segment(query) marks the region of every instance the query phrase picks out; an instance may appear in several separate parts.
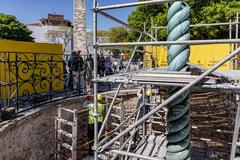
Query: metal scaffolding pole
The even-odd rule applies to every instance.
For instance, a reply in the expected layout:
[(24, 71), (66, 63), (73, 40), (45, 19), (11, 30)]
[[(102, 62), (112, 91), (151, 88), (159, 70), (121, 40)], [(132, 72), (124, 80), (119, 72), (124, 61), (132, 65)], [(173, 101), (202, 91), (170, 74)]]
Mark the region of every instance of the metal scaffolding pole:
[[(135, 129), (134, 130), (131, 134), (129, 138), (126, 140), (125, 141), (121, 147), (119, 149), (120, 151), (123, 150), (127, 143), (131, 144), (131, 141), (134, 136), (139, 129), (141, 127), (139, 126)], [(117, 157), (117, 155), (113, 156), (114, 157), (110, 160), (115, 160)], [(130, 142), (129, 143), (129, 141), (130, 141)], [(126, 159), (126, 158), (125, 157), (125, 159)]]
[[(239, 24), (239, 14), (237, 11), (236, 16), (236, 28), (235, 39), (238, 39), (239, 29), (238, 22)], [(237, 70), (238, 68), (238, 57), (236, 56), (234, 60), (234, 70)], [(238, 43), (235, 43), (235, 48), (238, 48)]]
[[(232, 22), (230, 19), (229, 24), (229, 39), (232, 39)], [(234, 61), (232, 60), (230, 60), (230, 70), (233, 70), (234, 66)], [(230, 44), (230, 52), (232, 52), (232, 44)]]
[(165, 3), (177, 1), (179, 0), (150, 0), (148, 1), (136, 2), (123, 4), (119, 4), (106, 6), (97, 7), (96, 10), (96, 11), (103, 10), (117, 9), (122, 8), (133, 7), (143, 5), (152, 5), (156, 4)]
[[(107, 10), (131, 7), (142, 5), (151, 5), (170, 2), (179, 1), (177, 0), (153, 0), (121, 4), (105, 6), (97, 7), (97, 0), (93, 0), (93, 35), (94, 57), (94, 114), (93, 112), (94, 120), (94, 160), (98, 160), (98, 153), (103, 151), (108, 147), (118, 140), (131, 131), (133, 133), (127, 141), (121, 143), (122, 145), (120, 150), (113, 150), (109, 152), (111, 153), (128, 156), (144, 159), (151, 160), (156, 160), (156, 158), (145, 156), (123, 151), (120, 151), (128, 142), (131, 138), (145, 121), (154, 114), (189, 89), (197, 84), (208, 75), (210, 74), (227, 61), (236, 56), (240, 51), (240, 47), (231, 53), (222, 60), (215, 65), (210, 69), (206, 71), (197, 78), (193, 80), (188, 84), (181, 83), (182, 89), (177, 92), (150, 112), (137, 121), (108, 142), (102, 146), (102, 140), (100, 143), (98, 142), (101, 135), (107, 122), (114, 104), (119, 92), (122, 87), (122, 83), (129, 83), (127, 82), (120, 82), (109, 108), (105, 117), (105, 118), (102, 126), (98, 134), (98, 128), (97, 93), (97, 83), (101, 81), (97, 77), (97, 51), (99, 47), (105, 48), (108, 47), (113, 47), (134, 46), (131, 57), (125, 71), (126, 73), (129, 69), (129, 68), (138, 46), (145, 46), (149, 45), (153, 46), (164, 45), (180, 45), (187, 44), (191, 45), (210, 44), (222, 44), (224, 43), (235, 44), (237, 48), (237, 43), (240, 43), (240, 39), (238, 37), (238, 13), (236, 22), (222, 23), (200, 24), (191, 25), (191, 27), (199, 27), (227, 25), (231, 26), (236, 24), (236, 38), (234, 39), (197, 40), (181, 41), (157, 41), (157, 30), (162, 28), (165, 29), (165, 26), (159, 27), (155, 26), (151, 27), (152, 32), (155, 30), (155, 39), (152, 33), (150, 34), (145, 31), (146, 30), (142, 31), (132, 27), (128, 24), (118, 19), (103, 11)], [(97, 43), (97, 15), (98, 13), (120, 24), (141, 34), (138, 41), (139, 42), (108, 43)], [(217, 88), (226, 88), (232, 90), (236, 90), (237, 93), (240, 87), (236, 86), (230, 85), (226, 87), (225, 84), (217, 85), (202, 85), (200, 84), (196, 87)], [(143, 34), (149, 36), (155, 42), (140, 42)], [(130, 117), (138, 112), (136, 111), (123, 121), (121, 121), (121, 124), (112, 131), (117, 130), (127, 122)], [(151, 85), (167, 85), (171, 86), (180, 84), (152, 82)], [(150, 83), (146, 81), (142, 81), (138, 83), (144, 85)], [(109, 139), (109, 136), (104, 139)], [(111, 131), (109, 134), (113, 132)]]
[[(97, 104), (98, 106), (97, 97), (97, 82), (95, 82), (94, 85), (94, 114), (93, 112), (94, 120), (94, 148), (93, 146), (94, 154), (94, 160), (98, 160), (98, 109)], [(93, 45), (96, 45), (97, 43), (97, 14), (95, 11), (93, 14)], [(97, 77), (97, 46), (94, 46), (94, 79), (98, 78)], [(96, 8), (97, 6), (97, 0), (93, 0), (93, 8)]]
[(236, 98), (238, 102), (237, 103), (237, 111), (235, 119), (235, 124), (233, 138), (232, 142), (231, 151), (230, 160), (234, 160), (235, 155), (236, 151), (237, 144), (238, 140), (239, 131), (240, 121), (239, 122), (240, 114), (240, 107), (239, 100), (239, 96), (238, 94)]
[[(215, 23), (201, 24), (193, 24), (189, 26), (193, 28), (194, 27), (202, 27), (217, 26), (221, 26), (236, 25), (240, 23), (238, 22), (226, 22), (222, 23)], [(167, 29), (167, 26), (158, 26), (156, 27), (152, 27), (155, 29)]]
[(102, 11), (98, 11), (98, 13), (116, 22), (126, 27), (135, 31), (139, 33), (144, 34), (148, 36), (149, 36), (149, 37), (154, 39), (154, 37), (152, 37), (149, 33), (141, 31), (141, 30), (135, 28), (130, 26), (130, 25), (114, 17)]
[(122, 151), (116, 150), (111, 150), (110, 153), (114, 154), (123, 155), (127, 156), (134, 157), (146, 160), (160, 160), (162, 159), (149, 157), (147, 156), (141, 155), (129, 152)]
[(192, 45), (209, 44), (217, 44), (234, 43), (240, 43), (240, 39), (231, 39), (233, 40), (225, 39), (217, 39), (213, 40), (197, 40), (179, 41), (166, 41), (148, 42), (132, 42), (114, 43), (98, 43), (97, 46), (100, 47), (104, 48), (105, 47), (123, 46), (148, 46), (154, 45), (152, 46), (165, 45), (180, 45), (187, 44)]
[(221, 66), (235, 56), (240, 52), (240, 47), (233, 52), (227, 56), (222, 60), (213, 66), (213, 67), (206, 71), (197, 78), (191, 82), (186, 86), (181, 89), (177, 92), (167, 99), (162, 103), (154, 109), (139, 120), (130, 126), (125, 130), (107, 143), (101, 147), (101, 151), (105, 150), (105, 149), (111, 145), (120, 138), (131, 131), (131, 130), (140, 125), (145, 121), (151, 116), (157, 112), (165, 106), (167, 105), (178, 97), (185, 92), (190, 89), (190, 88), (198, 83), (208, 75), (210, 74)]
[[(143, 105), (142, 105), (133, 112), (121, 123), (114, 129), (107, 134), (109, 134), (113, 133), (119, 129), (129, 120), (136, 114), (137, 114), (139, 110), (140, 110), (145, 106)], [(103, 139), (100, 143), (101, 144), (107, 140), (107, 138)]]
[[(106, 115), (104, 119), (104, 121), (99, 132), (98, 137), (100, 138), (106, 124), (109, 117), (115, 101), (120, 90), (122, 86), (122, 84), (119, 84), (118, 88), (117, 89), (111, 104)], [(132, 54), (128, 64), (125, 71), (126, 72), (129, 70), (130, 66), (131, 63), (137, 49), (137, 46), (135, 46), (134, 51), (133, 49)], [(140, 42), (143, 34), (141, 33), (139, 37), (138, 42)]]

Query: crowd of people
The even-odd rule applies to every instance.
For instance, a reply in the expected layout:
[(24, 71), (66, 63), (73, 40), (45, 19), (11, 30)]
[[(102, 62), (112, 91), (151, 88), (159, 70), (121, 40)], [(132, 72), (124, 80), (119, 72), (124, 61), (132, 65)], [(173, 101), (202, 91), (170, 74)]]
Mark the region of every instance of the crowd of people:
[(116, 73), (118, 73), (122, 71), (126, 68), (126, 63), (128, 62), (122, 59), (118, 59), (111, 57), (105, 57), (101, 54), (102, 55), (98, 55), (97, 60), (98, 58), (98, 74), (101, 76), (110, 75)]
[[(88, 55), (84, 57), (81, 55), (81, 51), (73, 51), (69, 59), (64, 65), (65, 87), (66, 89), (77, 90), (81, 88), (83, 88), (83, 86), (88, 85), (92, 86), (91, 79), (92, 81), (92, 76), (94, 68), (94, 62), (92, 54), (88, 54)], [(98, 75), (100, 76), (104, 76), (113, 74), (121, 72), (126, 68), (128, 61), (122, 58), (118, 59), (114, 58), (110, 56), (104, 56), (102, 53), (97, 55), (97, 65)]]

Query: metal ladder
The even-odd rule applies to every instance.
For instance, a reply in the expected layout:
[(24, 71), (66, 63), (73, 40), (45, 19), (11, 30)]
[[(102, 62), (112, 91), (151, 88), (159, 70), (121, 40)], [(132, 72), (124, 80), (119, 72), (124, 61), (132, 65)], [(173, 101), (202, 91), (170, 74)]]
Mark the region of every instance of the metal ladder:
[[(64, 160), (65, 159), (77, 160), (77, 120), (78, 113), (76, 109), (72, 110), (65, 108), (59, 108), (58, 110), (58, 114), (55, 118), (55, 138), (56, 142), (55, 151), (55, 160), (59, 160), (61, 156)], [(64, 119), (64, 112), (70, 114), (68, 115), (72, 115), (72, 121), (67, 120), (67, 118)], [(70, 155), (64, 155), (66, 154), (62, 152), (63, 147), (66, 150), (71, 152), (71, 157), (68, 156)], [(65, 126), (69, 126), (72, 128), (70, 133), (62, 128)], [(67, 139), (71, 140), (71, 143), (63, 142)]]
[(239, 147), (240, 146), (240, 142), (238, 142), (238, 138), (240, 126), (240, 106), (239, 95), (236, 96), (237, 104), (237, 111), (235, 121), (234, 133), (233, 138), (231, 151), (230, 160), (240, 160), (240, 157), (235, 157), (237, 147)]

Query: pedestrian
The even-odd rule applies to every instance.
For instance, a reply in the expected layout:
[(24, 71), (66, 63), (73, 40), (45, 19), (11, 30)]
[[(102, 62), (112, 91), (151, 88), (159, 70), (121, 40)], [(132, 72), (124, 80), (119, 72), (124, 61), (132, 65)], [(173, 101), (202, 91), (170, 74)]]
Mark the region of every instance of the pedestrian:
[(70, 71), (70, 76), (72, 80), (72, 84), (71, 84), (72, 89), (77, 90), (81, 89), (80, 88), (81, 76), (80, 77), (81, 73), (79, 72), (83, 71), (83, 58), (80, 56), (81, 52), (82, 51), (74, 51), (71, 56), (69, 62), (68, 60), (68, 64)]
[(100, 76), (104, 76), (105, 67), (105, 63), (106, 61), (103, 55), (103, 52), (99, 58), (99, 68)]
[(64, 81), (64, 90), (67, 90), (69, 86), (69, 82), (70, 76), (69, 69), (66, 62), (64, 60), (63, 63), (63, 67)]
[(92, 87), (93, 87), (92, 78), (92, 73), (94, 69), (94, 64), (92, 56), (92, 54), (90, 54), (87, 56), (86, 63), (86, 68), (85, 66), (86, 70), (86, 76), (87, 88), (87, 92), (90, 92)]
[(111, 68), (112, 64), (111, 61), (109, 57), (107, 57), (104, 65), (105, 72), (104, 70), (105, 75), (109, 75), (113, 73), (112, 72)]
[(117, 71), (118, 64), (117, 60), (114, 60), (113, 65), (113, 69), (114, 71), (112, 72), (117, 73), (118, 69)]

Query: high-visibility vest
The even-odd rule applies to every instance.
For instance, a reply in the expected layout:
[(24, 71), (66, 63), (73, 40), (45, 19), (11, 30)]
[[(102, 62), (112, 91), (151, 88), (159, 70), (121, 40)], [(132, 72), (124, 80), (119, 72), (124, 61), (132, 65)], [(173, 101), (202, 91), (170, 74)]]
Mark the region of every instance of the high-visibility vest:
[[(95, 105), (91, 104), (89, 106), (90, 111), (89, 109), (88, 120), (88, 124), (94, 124), (94, 119), (93, 115), (94, 111), (94, 106)], [(103, 113), (104, 109), (102, 104), (100, 103), (98, 103), (98, 108), (97, 106), (99, 116), (98, 117), (98, 122), (102, 123), (104, 118), (103, 115)]]

